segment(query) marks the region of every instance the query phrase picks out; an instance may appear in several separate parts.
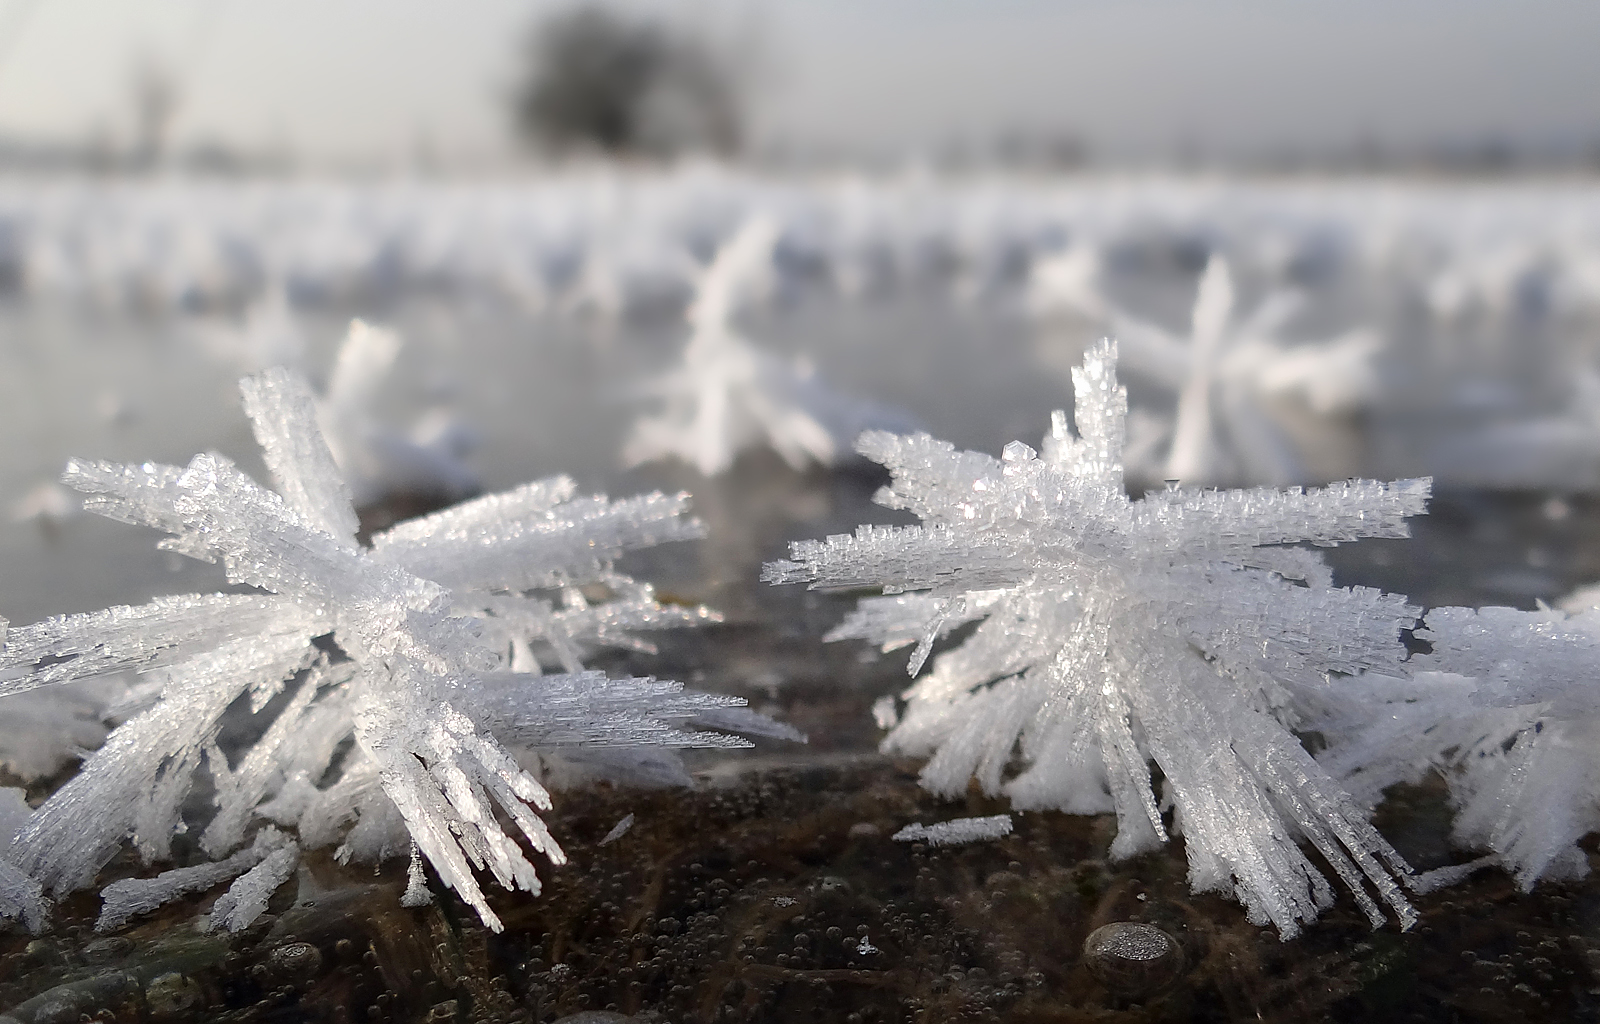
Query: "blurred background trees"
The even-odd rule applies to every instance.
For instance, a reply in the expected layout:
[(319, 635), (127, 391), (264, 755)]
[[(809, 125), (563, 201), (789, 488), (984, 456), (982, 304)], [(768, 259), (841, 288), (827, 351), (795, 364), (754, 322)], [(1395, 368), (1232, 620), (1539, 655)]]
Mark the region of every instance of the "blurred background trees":
[(514, 123), (521, 139), (541, 149), (557, 153), (600, 152), (615, 156), (663, 157), (691, 151), (736, 152), (744, 139), (744, 119), (740, 77), (732, 60), (703, 33), (653, 15), (586, 3), (557, 13), (535, 25), (525, 47), (525, 76), (513, 96)]

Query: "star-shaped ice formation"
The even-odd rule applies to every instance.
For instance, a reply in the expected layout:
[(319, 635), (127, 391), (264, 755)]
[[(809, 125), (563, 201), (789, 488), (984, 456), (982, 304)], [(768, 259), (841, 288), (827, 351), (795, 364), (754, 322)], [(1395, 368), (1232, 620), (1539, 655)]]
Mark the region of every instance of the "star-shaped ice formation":
[[(932, 670), (906, 692), (903, 713), (886, 707), (886, 750), (931, 756), (921, 776), (925, 787), (944, 795), (961, 794), (974, 775), (987, 792), (1007, 794), (1017, 808), (1117, 814), (1118, 832), (1110, 852), (1119, 859), (1153, 849), (1173, 831), (1184, 835), (1194, 889), (1235, 895), (1257, 923), (1271, 922), (1286, 939), (1333, 902), (1332, 887), (1298, 843), (1306, 839), (1348, 887), (1376, 927), (1384, 915), (1367, 886), (1408, 926), (1416, 917), (1399, 886), (1412, 870), (1367, 820), (1367, 812), (1305, 749), (1290, 729), (1337, 708), (1342, 677), (1409, 675), (1400, 631), (1415, 626), (1421, 613), (1402, 598), (1363, 588), (1335, 588), (1319, 556), (1295, 545), (1407, 536), (1406, 517), (1424, 512), (1429, 481), (1347, 482), (1316, 490), (1163, 491), (1133, 501), (1125, 495), (1121, 459), (1126, 398), (1115, 377), (1116, 347), (1102, 341), (1075, 372), (1077, 437), (1058, 412), (1041, 453), (1014, 441), (998, 460), (920, 435), (865, 434), (858, 449), (894, 475), (879, 502), (918, 514), (920, 527), (862, 527), (856, 534), (794, 544), (792, 560), (767, 566), (766, 580), (831, 588), (883, 587), (886, 597), (868, 599), (829, 639), (867, 638), (889, 648), (916, 643), (911, 672), (916, 675), (937, 639), (963, 623), (978, 623), (964, 643), (936, 657)], [(1165, 777), (1160, 797), (1153, 786), (1152, 761)], [(1007, 768), (1020, 748), (1022, 769), (1008, 778)]]
[[(627, 631), (705, 619), (708, 611), (661, 608), (644, 587), (613, 571), (610, 560), (627, 549), (700, 536), (700, 525), (684, 516), (687, 495), (574, 499), (570, 480), (546, 480), (402, 524), (362, 545), (348, 488), (318, 430), (314, 399), (304, 380), (278, 369), (243, 381), (245, 403), (278, 491), (263, 488), (218, 454), (199, 454), (185, 467), (72, 461), (64, 480), (87, 495), (88, 510), (171, 534), (162, 547), (224, 565), (229, 581), (253, 592), (173, 597), (11, 629), (0, 652), (0, 695), (113, 672), (139, 672), (145, 707), (111, 734), (74, 777), (22, 823), (3, 859), (56, 895), (86, 887), (127, 837), (148, 860), (165, 860), (202, 760), (215, 782), (217, 810), (200, 836), (202, 850), (219, 860), (241, 845), (258, 815), (295, 828), (304, 847), (343, 840), (339, 857), (374, 860), (390, 855), (419, 852), (491, 927), (499, 928), (473, 872), (487, 870), (503, 887), (537, 893), (541, 885), (522, 844), (559, 865), (565, 857), (538, 814), (552, 806), (546, 787), (513, 756), (520, 751), (565, 751), (628, 778), (673, 779), (672, 747), (746, 745), (736, 736), (688, 728), (693, 723), (754, 733), (795, 734), (741, 709), (740, 699), (681, 691), (679, 684), (577, 671), (580, 648), (589, 643), (636, 643)], [(226, 754), (218, 746), (223, 716), (246, 705), (259, 740)], [(539, 676), (529, 644), (551, 648), (575, 675)], [(536, 593), (560, 588), (575, 594), (558, 613)], [(591, 605), (581, 591), (596, 588), (623, 596), (617, 603)]]

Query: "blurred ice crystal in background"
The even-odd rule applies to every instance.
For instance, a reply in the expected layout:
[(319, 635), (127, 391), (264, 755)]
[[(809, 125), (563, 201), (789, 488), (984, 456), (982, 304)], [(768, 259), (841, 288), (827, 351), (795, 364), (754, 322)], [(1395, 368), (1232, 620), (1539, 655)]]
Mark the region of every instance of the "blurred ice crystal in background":
[[(564, 472), (585, 492), (688, 491), (709, 539), (636, 567), (670, 607), (716, 606), (726, 621), (602, 666), (740, 696), (813, 738), (793, 760), (876, 756), (871, 706), (905, 684), (866, 651), (822, 653), (851, 598), (762, 591), (756, 573), (792, 539), (902, 518), (868, 504), (881, 479), (850, 451), (861, 428), (923, 429), (964, 449), (995, 453), (1073, 403), (1071, 370), (1102, 337), (1116, 338), (1129, 401), (1123, 452), (1130, 498), (1167, 487), (1285, 485), (1433, 476), (1436, 508), (1412, 541), (1362, 541), (1330, 556), (1336, 582), (1409, 593), (1418, 606), (1549, 603), (1600, 577), (1600, 7), (1566, 2), (1346, 4), (915, 0), (480, 0), (462, 7), (407, 0), (0, 0), (0, 618), (13, 624), (228, 585), (220, 568), (176, 557), (93, 515), (57, 482), (68, 458), (179, 462), (208, 449), (267, 479), (235, 392), (238, 377), (283, 366), (311, 382), (321, 428), (359, 506), (362, 540), (445, 504)], [(0, 787), (25, 785), (34, 806), (125, 718), (130, 681), (115, 676), (0, 700)], [(1484, 731), (1454, 746), (1394, 739), (1388, 783), (1499, 743)], [(856, 837), (887, 838), (909, 821), (991, 820), (1002, 804), (902, 805)], [(608, 853), (651, 850), (659, 815), (605, 803)], [(305, 864), (263, 847), (250, 870), (315, 891)], [(1010, 864), (1039, 815), (1018, 813), (1015, 834), (960, 848)], [(244, 928), (261, 901), (239, 895), (215, 919)], [(866, 950), (899, 957), (889, 923), (873, 922)], [(1479, 813), (1495, 793), (1456, 782)]]

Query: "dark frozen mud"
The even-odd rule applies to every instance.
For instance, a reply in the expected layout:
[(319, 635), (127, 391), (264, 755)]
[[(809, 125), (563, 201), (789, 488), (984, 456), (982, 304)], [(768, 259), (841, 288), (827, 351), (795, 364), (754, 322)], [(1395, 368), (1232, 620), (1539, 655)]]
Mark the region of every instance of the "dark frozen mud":
[[(489, 893), (506, 930), (494, 934), (434, 879), (432, 906), (403, 909), (404, 860), (373, 869), (336, 864), (328, 850), (312, 851), (257, 924), (240, 935), (205, 934), (197, 926), (220, 887), (102, 936), (92, 931), (100, 900), (88, 891), (57, 905), (48, 935), (0, 934), (0, 1024), (79, 1022), (645, 1021), (718, 1022), (1439, 1021), (1595, 1020), (1600, 1017), (1600, 881), (1547, 885), (1525, 894), (1496, 869), (1415, 901), (1422, 920), (1405, 933), (1392, 922), (1376, 932), (1347, 896), (1292, 942), (1248, 922), (1237, 903), (1189, 891), (1182, 839), (1130, 862), (1108, 862), (1114, 818), (1015, 813), (1015, 832), (998, 840), (940, 850), (890, 839), (902, 826), (1010, 810), (972, 789), (962, 801), (940, 801), (917, 787), (918, 763), (879, 755), (871, 704), (907, 685), (903, 655), (820, 641), (855, 599), (757, 584), (760, 562), (783, 556), (786, 542), (896, 519), (868, 502), (881, 480), (867, 466), (836, 474), (796, 474), (758, 457), (711, 483), (681, 469), (659, 468), (618, 483), (615, 494), (655, 486), (692, 489), (711, 539), (632, 555), (627, 570), (656, 581), (664, 598), (720, 607), (725, 623), (661, 636), (658, 653), (600, 656), (594, 665), (732, 693), (809, 734), (807, 745), (763, 741), (748, 753), (691, 755), (696, 789), (639, 791), (602, 785), (559, 793), (548, 820), (570, 863), (541, 866), (542, 894)], [(1565, 495), (1442, 495), (1411, 541), (1363, 542), (1330, 553), (1339, 581), (1408, 592), (1421, 603), (1535, 603), (1600, 578), (1600, 503)], [(1471, 853), (1450, 848), (1444, 785), (1434, 780), (1391, 792), (1375, 822), (1420, 869), (1465, 861)], [(1155, 929), (1171, 943), (1158, 963), (1123, 965), (1089, 935), (1119, 921)], [(126, 852), (106, 868), (102, 880), (151, 871)], [(370, 525), (420, 510), (420, 501), (372, 511)], [(634, 822), (618, 839), (600, 843), (627, 814)]]
[[(1018, 814), (1015, 833), (998, 841), (938, 851), (889, 839), (907, 821), (1002, 812), (1005, 806), (975, 794), (955, 803), (938, 802), (917, 788), (914, 764), (862, 756), (814, 765), (763, 766), (715, 772), (694, 792), (619, 792), (605, 786), (563, 799), (550, 822), (573, 862), (549, 871), (540, 897), (493, 893), (491, 903), (507, 927), (496, 935), (448, 896), (422, 909), (402, 909), (403, 862), (374, 875), (313, 854), (256, 926), (240, 936), (199, 934), (193, 923), (213, 895), (188, 900), (108, 937), (91, 931), (97, 901), (88, 894), (59, 907), (56, 931), (41, 939), (8, 935), (0, 946), (0, 999), (15, 1021), (552, 1021), (584, 1011), (608, 1011), (641, 1020), (724, 1022), (1402, 1020), (1494, 1021), (1591, 1019), (1600, 1008), (1600, 886), (1546, 886), (1526, 895), (1493, 871), (1418, 902), (1423, 921), (1406, 934), (1391, 926), (1374, 932), (1348, 900), (1291, 943), (1249, 924), (1233, 902), (1189, 894), (1181, 844), (1118, 865), (1105, 861), (1111, 818)], [(1162, 930), (1182, 951), (1181, 975), (1163, 988), (1107, 987), (1082, 951), (1089, 934), (1111, 922), (1139, 922)], [(1434, 814), (1439, 794), (1419, 789), (1390, 802), (1383, 815)], [(598, 842), (629, 812), (634, 827), (605, 847)]]

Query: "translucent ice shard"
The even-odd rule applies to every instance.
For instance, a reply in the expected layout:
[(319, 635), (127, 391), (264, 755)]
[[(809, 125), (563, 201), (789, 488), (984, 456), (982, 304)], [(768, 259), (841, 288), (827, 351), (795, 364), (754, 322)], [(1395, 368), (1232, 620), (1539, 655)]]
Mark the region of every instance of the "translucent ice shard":
[(285, 842), (264, 857), (259, 863), (237, 878), (226, 892), (214, 903), (207, 924), (208, 930), (226, 929), (231, 932), (241, 931), (257, 920), (265, 911), (270, 898), (293, 874), (299, 862), (299, 849), (293, 842)]
[(111, 883), (102, 890), (102, 910), (95, 927), (98, 932), (113, 931), (134, 917), (151, 912), (165, 904), (189, 894), (203, 891), (258, 867), (266, 860), (295, 850), (293, 843), (276, 829), (268, 826), (258, 834), (252, 846), (221, 860), (163, 872), (151, 878), (126, 879)]
[(1013, 827), (1011, 816), (1006, 814), (992, 816), (954, 819), (925, 826), (919, 822), (906, 826), (890, 837), (896, 842), (922, 842), (934, 846), (959, 845), (995, 839), (1011, 834)]
[(597, 844), (601, 846), (606, 846), (620, 839), (630, 830), (634, 823), (634, 815), (630, 812), (617, 822)]

